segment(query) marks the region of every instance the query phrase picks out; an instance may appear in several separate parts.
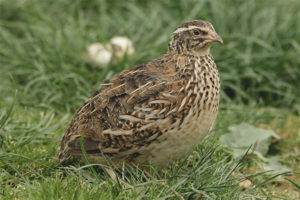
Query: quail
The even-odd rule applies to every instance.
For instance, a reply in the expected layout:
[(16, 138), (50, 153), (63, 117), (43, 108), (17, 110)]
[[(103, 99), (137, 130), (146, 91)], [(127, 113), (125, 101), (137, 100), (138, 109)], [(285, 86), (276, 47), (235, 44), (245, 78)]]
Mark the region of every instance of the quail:
[(108, 82), (101, 84), (100, 89), (93, 94), (77, 111), (65, 132), (62, 139), (59, 152), (57, 156), (60, 164), (71, 157), (83, 157), (83, 147), (87, 156), (92, 162), (105, 163), (108, 157), (116, 167), (123, 162), (138, 165), (152, 165), (162, 168), (167, 166), (172, 162), (182, 158), (201, 142), (206, 135), (211, 131), (218, 112), (220, 85), (219, 73), (210, 51), (211, 45), (215, 42), (224, 43), (209, 22), (202, 20), (194, 20), (179, 25), (174, 31), (166, 53), (162, 58), (125, 70)]

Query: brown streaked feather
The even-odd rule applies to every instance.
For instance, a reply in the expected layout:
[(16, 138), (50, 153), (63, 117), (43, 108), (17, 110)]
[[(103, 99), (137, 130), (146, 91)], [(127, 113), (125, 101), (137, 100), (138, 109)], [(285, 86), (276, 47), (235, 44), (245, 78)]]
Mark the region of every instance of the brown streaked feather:
[(124, 71), (109, 82), (102, 84), (99, 90), (93, 94), (75, 114), (63, 137), (58, 157), (60, 163), (65, 161), (71, 156), (82, 156), (80, 144), (81, 136), (84, 135), (83, 146), (89, 157), (95, 160), (105, 161), (104, 154), (116, 160), (142, 164), (153, 163), (162, 167), (172, 161), (180, 158), (198, 144), (211, 129), (217, 114), (219, 98), (220, 82), (218, 72), (212, 57), (207, 49), (197, 53), (205, 55), (194, 55), (193, 51), (200, 48), (195, 41), (203, 42), (202, 48), (206, 48), (207, 40), (196, 39), (190, 44), (191, 31), (194, 26), (204, 26), (205, 31), (214, 31), (211, 25), (205, 21), (193, 22), (178, 27), (175, 31), (167, 53), (162, 59), (155, 60), (146, 64), (140, 65)]
[[(133, 68), (125, 71), (110, 82), (101, 87), (99, 92), (97, 92), (91, 97), (87, 101), (77, 112), (65, 133), (61, 145), (61, 152), (58, 157), (63, 161), (63, 154), (70, 155), (74, 152), (81, 152), (79, 143), (81, 134), (84, 134), (84, 140), (83, 144), (86, 151), (97, 150), (101, 148), (105, 151), (110, 151), (104, 149), (110, 147), (117, 148), (123, 151), (134, 145), (140, 145), (145, 142), (149, 135), (155, 134), (154, 131), (139, 130), (142, 125), (148, 124), (153, 121), (155, 116), (149, 119), (144, 118), (147, 113), (140, 109), (134, 109), (134, 107), (138, 107), (144, 102), (150, 99), (164, 101), (163, 104), (169, 103), (170, 105), (175, 102), (176, 98), (170, 99), (168, 95), (161, 92), (166, 91), (173, 85), (169, 83), (169, 77), (162, 73), (157, 69), (155, 71), (156, 65), (149, 64)], [(124, 116), (130, 116), (134, 114), (137, 121), (133, 123), (129, 123)], [(152, 104), (158, 108), (158, 102)], [(150, 123), (149, 128), (154, 128)], [(126, 135), (126, 131), (131, 133)], [(111, 130), (110, 134), (107, 130)], [(119, 136), (116, 132), (120, 132)]]

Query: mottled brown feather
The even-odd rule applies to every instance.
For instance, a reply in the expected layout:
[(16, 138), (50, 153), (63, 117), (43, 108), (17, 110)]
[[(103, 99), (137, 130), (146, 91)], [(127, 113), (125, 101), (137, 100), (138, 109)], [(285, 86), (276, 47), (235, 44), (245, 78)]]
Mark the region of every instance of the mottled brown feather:
[[(162, 58), (124, 71), (108, 82), (101, 85), (100, 89), (92, 95), (76, 113), (73, 118), (63, 137), (58, 157), (60, 163), (66, 160), (71, 156), (82, 156), (80, 145), (81, 136), (84, 135), (83, 145), (88, 156), (94, 160), (103, 161), (105, 155), (119, 162), (125, 161), (137, 164), (145, 164), (152, 163), (161, 167), (166, 165), (170, 162), (181, 157), (199, 143), (212, 127), (216, 116), (218, 107), (220, 83), (217, 69), (209, 52), (210, 40), (192, 36), (191, 31), (195, 25), (204, 31), (211, 30), (212, 37), (216, 37), (216, 33), (208, 22), (200, 20), (184, 23), (175, 30), (166, 55)], [(208, 38), (204, 34), (203, 38)]]

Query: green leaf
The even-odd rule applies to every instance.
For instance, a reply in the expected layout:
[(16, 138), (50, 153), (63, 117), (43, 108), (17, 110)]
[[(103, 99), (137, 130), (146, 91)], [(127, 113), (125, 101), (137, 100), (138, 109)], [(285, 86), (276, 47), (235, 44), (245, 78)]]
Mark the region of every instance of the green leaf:
[(232, 152), (231, 150), (232, 155), (236, 158), (243, 156), (247, 149), (252, 145), (252, 149), (251, 149), (250, 153), (253, 153), (257, 155), (261, 158), (265, 160), (266, 160), (264, 156), (267, 154), (271, 141), (272, 138), (279, 138), (279, 136), (273, 131), (255, 127), (245, 123), (241, 123), (240, 125), (234, 126), (229, 127), (229, 133), (225, 134), (220, 137), (220, 142), (232, 148)]

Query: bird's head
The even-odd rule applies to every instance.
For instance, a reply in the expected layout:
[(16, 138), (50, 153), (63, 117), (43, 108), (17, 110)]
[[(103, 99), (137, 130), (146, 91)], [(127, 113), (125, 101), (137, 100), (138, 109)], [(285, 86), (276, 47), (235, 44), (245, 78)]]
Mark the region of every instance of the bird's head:
[(187, 54), (191, 54), (196, 56), (200, 56), (209, 54), (210, 47), (214, 42), (218, 42), (223, 43), (222, 39), (216, 32), (213, 27), (209, 22), (201, 20), (196, 20), (187, 22), (180, 25), (175, 29), (173, 33), (171, 42), (169, 43), (169, 47), (168, 49), (169, 53)]

